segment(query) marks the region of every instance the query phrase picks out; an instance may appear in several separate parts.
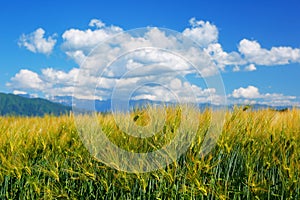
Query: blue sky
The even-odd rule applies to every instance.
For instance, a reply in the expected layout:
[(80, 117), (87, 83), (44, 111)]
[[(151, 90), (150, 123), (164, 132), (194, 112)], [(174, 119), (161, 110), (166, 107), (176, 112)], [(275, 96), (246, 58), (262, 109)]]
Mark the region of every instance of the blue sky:
[[(42, 96), (54, 95), (56, 90), (57, 95), (67, 95), (70, 88), (51, 88), (50, 79), (44, 80), (46, 75), (41, 71), (52, 68), (51, 75), (56, 76), (66, 76), (66, 80), (72, 76), (71, 70), (79, 67), (79, 60), (67, 53), (66, 43), (70, 42), (75, 36), (63, 38), (63, 34), (72, 29), (82, 31), (104, 29), (113, 25), (125, 31), (136, 28), (151, 26), (171, 29), (182, 33), (188, 29), (192, 32), (193, 28), (205, 29), (213, 38), (209, 43), (204, 45), (204, 49), (215, 47), (219, 44), (223, 52), (228, 53), (236, 52), (244, 60), (223, 66), (219, 66), (229, 101), (236, 103), (245, 102), (254, 102), (274, 104), (299, 104), (300, 98), (300, 92), (299, 88), (300, 82), (300, 11), (299, 13), (300, 3), (296, 1), (226, 1), (170, 1), (49, 1), (13, 1), (0, 2), (0, 23), (1, 27), (0, 38), (0, 49), (1, 55), (0, 66), (0, 92), (25, 92)], [(44, 46), (39, 48), (37, 44), (26, 46), (25, 42), (32, 43), (29, 37), (39, 33), (46, 41)], [(105, 27), (88, 26), (92, 19), (105, 23)], [(48, 87), (38, 88), (29, 83), (36, 81), (37, 77), (44, 82), (36, 82)], [(57, 85), (65, 86), (66, 82), (55, 79)], [(195, 25), (201, 21), (209, 25), (206, 30), (203, 25)], [(81, 48), (72, 43), (73, 53)], [(198, 91), (200, 96), (205, 94), (205, 87)], [(193, 84), (197, 85), (197, 80), (192, 78), (188, 80)], [(217, 35), (213, 35), (209, 28), (217, 30)], [(193, 24), (189, 23), (192, 18), (196, 19)], [(160, 94), (148, 92), (153, 96)], [(245, 69), (251, 65), (251, 71)], [(51, 94), (44, 91), (52, 90)], [(191, 34), (186, 36), (197, 37)], [(54, 43), (51, 47), (51, 38)]]

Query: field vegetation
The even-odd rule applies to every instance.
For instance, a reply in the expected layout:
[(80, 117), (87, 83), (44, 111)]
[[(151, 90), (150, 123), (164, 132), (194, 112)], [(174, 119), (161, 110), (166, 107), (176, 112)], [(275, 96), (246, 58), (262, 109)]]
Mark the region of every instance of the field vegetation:
[[(271, 110), (244, 110), (238, 106), (231, 111), (226, 111), (222, 132), (215, 145), (207, 155), (201, 154), (201, 145), (210, 125), (212, 111), (208, 109), (198, 113), (196, 120), (200, 123), (195, 137), (186, 152), (175, 161), (166, 167), (147, 173), (130, 173), (114, 169), (100, 162), (92, 156), (83, 143), (76, 125), (74, 115), (34, 117), (0, 117), (0, 199), (300, 199), (300, 111), (296, 109), (279, 112)], [(110, 140), (122, 148), (128, 151), (148, 152), (157, 150), (174, 138), (175, 131), (180, 125), (179, 108), (174, 107), (167, 110), (165, 122), (160, 134), (147, 139), (139, 140), (133, 137), (125, 135), (115, 124), (112, 114), (97, 114), (97, 119)], [(137, 110), (122, 117), (131, 119), (140, 126), (146, 126), (151, 116), (141, 110)], [(189, 132), (189, 127), (185, 126), (181, 131)]]

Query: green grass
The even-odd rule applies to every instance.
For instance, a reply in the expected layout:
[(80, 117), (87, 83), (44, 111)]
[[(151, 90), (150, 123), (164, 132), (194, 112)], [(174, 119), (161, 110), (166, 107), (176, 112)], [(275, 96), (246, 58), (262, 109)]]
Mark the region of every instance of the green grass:
[[(204, 157), (201, 153), (201, 144), (210, 127), (212, 113), (208, 110), (197, 114), (198, 129), (191, 145), (186, 152), (175, 161), (162, 169), (147, 173), (128, 173), (106, 166), (90, 155), (80, 139), (80, 133), (73, 115), (57, 117), (52, 116), (38, 117), (0, 117), (0, 199), (300, 199), (300, 111), (296, 109), (285, 112), (277, 112), (270, 110), (251, 111), (236, 107), (233, 111), (226, 113), (222, 134), (218, 138), (216, 146)], [(151, 137), (140, 139), (130, 136), (119, 130), (111, 114), (97, 115), (96, 119), (102, 125), (102, 129), (112, 142), (129, 151), (136, 152), (149, 152), (154, 151), (169, 143), (175, 136), (176, 130), (186, 133), (192, 130), (180, 117), (179, 108), (167, 108), (166, 112), (156, 110), (156, 117), (165, 116), (163, 123), (163, 129)], [(128, 128), (126, 120), (132, 121), (142, 127), (162, 122), (158, 119), (140, 110), (134, 112), (123, 116), (123, 126)], [(88, 116), (81, 116), (87, 120), (86, 125), (89, 120)], [(150, 117), (153, 123), (149, 122)]]

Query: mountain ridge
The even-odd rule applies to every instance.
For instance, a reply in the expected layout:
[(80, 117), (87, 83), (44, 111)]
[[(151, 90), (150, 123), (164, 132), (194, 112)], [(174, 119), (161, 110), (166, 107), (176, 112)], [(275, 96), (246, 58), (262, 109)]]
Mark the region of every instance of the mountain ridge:
[(41, 98), (29, 98), (18, 95), (12, 94), (0, 93), (0, 115), (5, 116), (9, 115), (14, 116), (43, 116), (48, 114), (49, 115), (56, 115), (56, 116), (70, 112), (73, 109), (69, 106), (67, 106), (57, 103)]

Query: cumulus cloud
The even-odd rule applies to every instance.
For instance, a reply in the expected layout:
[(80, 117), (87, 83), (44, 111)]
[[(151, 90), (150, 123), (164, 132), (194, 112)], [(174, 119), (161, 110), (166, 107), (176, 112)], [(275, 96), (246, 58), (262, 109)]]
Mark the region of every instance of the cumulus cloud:
[(42, 72), (41, 79), (43, 79), (43, 81), (49, 84), (52, 84), (51, 87), (56, 85), (71, 86), (73, 85), (76, 78), (78, 74), (79, 70), (78, 68), (74, 68), (67, 73), (63, 71), (52, 69), (54, 68), (45, 68), (47, 69), (43, 69)]
[(105, 23), (104, 23), (100, 20), (96, 19), (92, 19), (89, 24), (90, 27), (94, 27), (99, 28), (105, 27)]
[(20, 92), (25, 93), (25, 91), (32, 92), (32, 91), (37, 92), (43, 93), (46, 95), (51, 96), (71, 96), (74, 91), (74, 81), (76, 77), (79, 70), (78, 68), (74, 68), (67, 73), (59, 70), (55, 70), (51, 68), (45, 68), (47, 69), (42, 69), (42, 73), (40, 74), (34, 72), (27, 69), (23, 69), (18, 72), (15, 76), (11, 78), (10, 82), (6, 84), (8, 87), (21, 94)]
[(36, 53), (40, 53), (50, 55), (56, 43), (55, 34), (46, 38), (45, 37), (45, 30), (41, 28), (38, 28), (37, 30), (29, 34), (22, 34), (20, 38), (18, 43), (20, 47), (24, 47), (30, 51)]
[(191, 28), (187, 28), (183, 31), (183, 35), (190, 38), (191, 39), (198, 43), (200, 46), (205, 47), (212, 43), (217, 42), (218, 38), (218, 30), (216, 26), (207, 21), (203, 21), (201, 20), (197, 21), (195, 18), (191, 18), (189, 21)]
[[(224, 70), (226, 66), (231, 66), (231, 65), (235, 66), (235, 70), (236, 69), (240, 68), (237, 66), (245, 64), (245, 62), (237, 52), (232, 52), (228, 53), (224, 51), (223, 50), (221, 44), (217, 43), (211, 43), (213, 44), (209, 44), (207, 48), (204, 49), (211, 57), (217, 64), (220, 69)], [(238, 71), (240, 70), (236, 70), (234, 71)]]
[[(122, 32), (122, 28), (115, 26), (103, 26), (99, 29), (93, 30), (89, 29), (85, 30), (71, 29), (64, 32), (63, 36), (64, 42), (62, 46), (66, 49), (66, 54), (77, 62), (82, 68), (87, 70), (92, 74), (98, 74), (102, 72), (109, 62), (111, 62), (123, 54), (130, 52), (126, 57), (127, 60), (136, 64), (145, 66), (140, 74), (142, 74), (149, 71), (149, 66), (168, 66), (174, 70), (178, 69), (185, 73), (192, 71), (191, 66), (188, 66), (183, 62), (175, 58), (180, 55), (198, 66), (202, 76), (206, 76), (215, 74), (217, 70), (217, 67), (210, 57), (203, 51), (195, 46), (184, 45), (186, 41), (182, 44), (174, 34), (169, 34), (155, 27), (146, 29), (146, 31), (134, 32)], [(106, 71), (106, 75), (113, 76), (117, 76), (125, 71), (124, 66), (133, 67), (132, 63), (118, 63), (120, 65), (113, 70), (111, 66), (109, 73)], [(116, 35), (118, 32), (118, 37), (110, 40), (106, 40)], [(94, 48), (101, 43), (101, 48)], [(157, 68), (156, 74), (160, 72), (159, 68)], [(199, 21), (199, 25), (193, 25), (197, 27), (201, 24)], [(81, 63), (84, 59), (85, 63)], [(160, 50), (157, 49), (164, 49), (164, 51)], [(152, 67), (152, 72), (155, 69)]]
[(233, 97), (236, 98), (256, 98), (260, 97), (259, 91), (257, 87), (252, 86), (248, 86), (247, 88), (240, 87), (240, 88), (234, 90), (232, 94)]
[(26, 95), (27, 93), (27, 92), (19, 90), (13, 90), (13, 94), (18, 95)]
[(38, 74), (29, 70), (25, 69), (23, 69), (13, 77), (11, 78), (11, 82), (10, 82), (6, 84), (7, 86), (16, 89), (25, 90), (43, 90), (44, 88), (44, 83), (40, 78)]
[(251, 86), (249, 86), (245, 88), (241, 87), (233, 90), (232, 94), (228, 95), (229, 98), (233, 98), (231, 102), (231, 103), (238, 104), (253, 104), (257, 103), (262, 104), (274, 106), (282, 106), (293, 105), (297, 105), (297, 98), (296, 96), (292, 96), (276, 93), (260, 93), (258, 88), (250, 85)]
[(269, 50), (262, 48), (260, 44), (256, 41), (246, 40), (248, 39), (245, 39), (241, 40), (238, 47), (239, 51), (242, 55), (244, 55), (246, 61), (259, 65), (271, 66), (274, 65), (282, 65), (296, 62), (300, 62), (300, 49), (288, 47), (273, 47)]
[(67, 30), (63, 33), (62, 37), (64, 41), (63, 46), (65, 49), (78, 50), (85, 50), (86, 55), (87, 54), (97, 45), (102, 41), (103, 41), (114, 35), (123, 31), (121, 27), (115, 26), (105, 26), (105, 24), (98, 20), (98, 21), (94, 19), (90, 21), (90, 26), (95, 26), (99, 29), (93, 30), (89, 29), (85, 30), (75, 29), (74, 28)]
[(245, 67), (245, 71), (253, 71), (257, 70), (254, 64), (249, 64), (249, 65)]
[[(89, 77), (101, 76), (101, 82), (96, 90), (97, 96), (103, 99), (107, 99), (112, 92), (117, 90), (118, 98), (127, 98), (126, 94), (132, 94), (131, 89), (151, 82), (162, 85), (166, 88), (172, 89), (174, 95), (169, 95), (160, 87), (151, 85), (143, 88), (143, 92), (132, 97), (136, 99), (141, 98), (151, 98), (151, 100), (157, 100), (162, 98), (166, 101), (175, 101), (174, 93), (187, 101), (191, 99), (191, 95), (196, 94), (195, 101), (204, 99), (209, 101), (210, 93), (205, 92), (206, 97), (203, 97), (203, 91), (199, 91), (195, 85), (190, 86), (190, 95), (187, 95), (188, 87), (186, 81), (180, 84), (176, 78), (178, 76), (184, 77), (185, 75), (199, 72), (202, 77), (213, 75), (218, 71), (217, 66), (206, 52), (201, 50), (198, 46), (186, 45), (186, 41), (178, 39), (174, 33), (170, 33), (160, 29), (150, 27), (138, 33), (125, 32), (119, 33), (118, 37), (102, 42), (100, 47), (93, 50), (81, 65), (81, 72), (78, 79), (80, 83), (79, 84), (90, 88), (90, 92), (87, 96), (92, 97), (92, 93), (95, 89), (94, 79)], [(77, 54), (84, 57), (85, 47), (79, 45), (76, 50)], [(177, 80), (178, 89), (175, 89), (172, 80)], [(76, 51), (68, 50), (68, 55), (74, 55)], [(85, 95), (88, 91), (88, 88), (85, 89)], [(111, 86), (105, 83), (113, 83)], [(64, 42), (68, 43), (67, 38)], [(197, 68), (193, 67), (192, 62)], [(79, 90), (77, 93), (83, 92)]]

